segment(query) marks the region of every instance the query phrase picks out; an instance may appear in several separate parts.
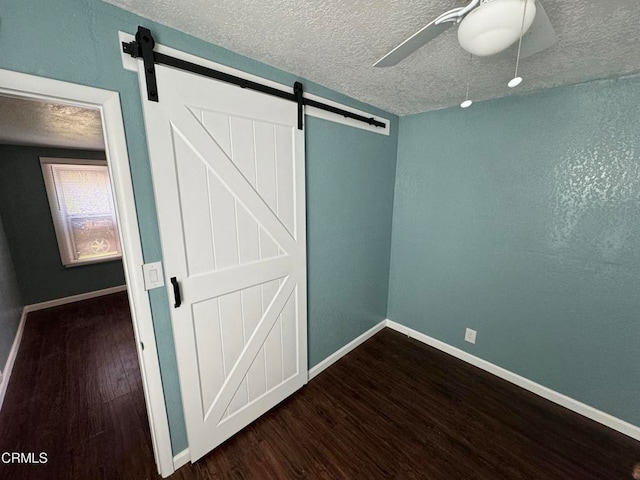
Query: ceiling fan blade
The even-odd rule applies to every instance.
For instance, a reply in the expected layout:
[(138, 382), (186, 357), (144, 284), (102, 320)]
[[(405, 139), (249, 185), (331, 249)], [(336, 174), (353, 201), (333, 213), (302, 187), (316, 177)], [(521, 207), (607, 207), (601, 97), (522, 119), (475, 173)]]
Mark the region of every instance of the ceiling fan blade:
[(521, 53), (521, 58), (525, 58), (536, 54), (558, 43), (559, 39), (540, 1), (536, 2), (537, 10), (536, 16), (529, 30), (522, 40)]
[(437, 24), (437, 19), (424, 27), (392, 50), (372, 65), (375, 67), (386, 67), (393, 66), (403, 60), (452, 26), (453, 22), (444, 22)]

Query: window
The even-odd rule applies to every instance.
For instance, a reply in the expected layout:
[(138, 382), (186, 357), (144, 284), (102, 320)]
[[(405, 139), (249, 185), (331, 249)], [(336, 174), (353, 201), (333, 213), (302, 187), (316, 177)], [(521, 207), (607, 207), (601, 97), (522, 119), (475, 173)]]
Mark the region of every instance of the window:
[(109, 176), (106, 161), (47, 158), (40, 159), (62, 263), (67, 267), (122, 258)]

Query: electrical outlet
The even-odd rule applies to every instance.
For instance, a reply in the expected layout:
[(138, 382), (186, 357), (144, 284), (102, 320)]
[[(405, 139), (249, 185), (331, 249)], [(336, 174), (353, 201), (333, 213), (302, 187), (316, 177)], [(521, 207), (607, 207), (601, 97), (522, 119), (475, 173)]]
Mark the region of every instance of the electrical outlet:
[(468, 342), (474, 344), (476, 343), (476, 339), (477, 331), (469, 328), (466, 328), (464, 340)]

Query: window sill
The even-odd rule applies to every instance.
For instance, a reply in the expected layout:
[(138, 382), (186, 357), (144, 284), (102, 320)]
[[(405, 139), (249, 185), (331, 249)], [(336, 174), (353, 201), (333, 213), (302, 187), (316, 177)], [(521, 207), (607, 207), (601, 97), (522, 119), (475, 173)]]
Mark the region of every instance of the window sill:
[(122, 254), (117, 256), (112, 256), (103, 258), (95, 259), (90, 259), (78, 261), (69, 264), (62, 265), (66, 268), (72, 268), (90, 265), (109, 262), (118, 261), (122, 261)]

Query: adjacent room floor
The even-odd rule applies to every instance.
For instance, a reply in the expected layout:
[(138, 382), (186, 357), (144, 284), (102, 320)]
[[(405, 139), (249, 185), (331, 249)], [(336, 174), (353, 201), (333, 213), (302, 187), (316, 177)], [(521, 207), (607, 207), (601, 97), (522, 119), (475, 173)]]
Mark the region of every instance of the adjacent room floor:
[[(181, 468), (170, 478), (185, 479), (251, 478), (260, 479), (284, 478), (513, 479), (631, 479), (634, 465), (640, 462), (640, 443), (400, 334), (387, 328), (314, 379), (305, 388), (198, 462)], [(30, 314), (0, 420), (0, 451), (48, 452), (48, 464), (11, 466), (0, 464), (0, 479), (141, 479), (157, 477), (148, 429), (131, 323), (125, 293)]]
[(30, 313), (27, 319), (22, 341), (0, 416), (0, 452), (47, 452), (47, 464), (25, 465), (7, 465), (0, 463), (0, 479), (61, 479), (134, 479), (157, 478), (132, 326), (126, 292)]

